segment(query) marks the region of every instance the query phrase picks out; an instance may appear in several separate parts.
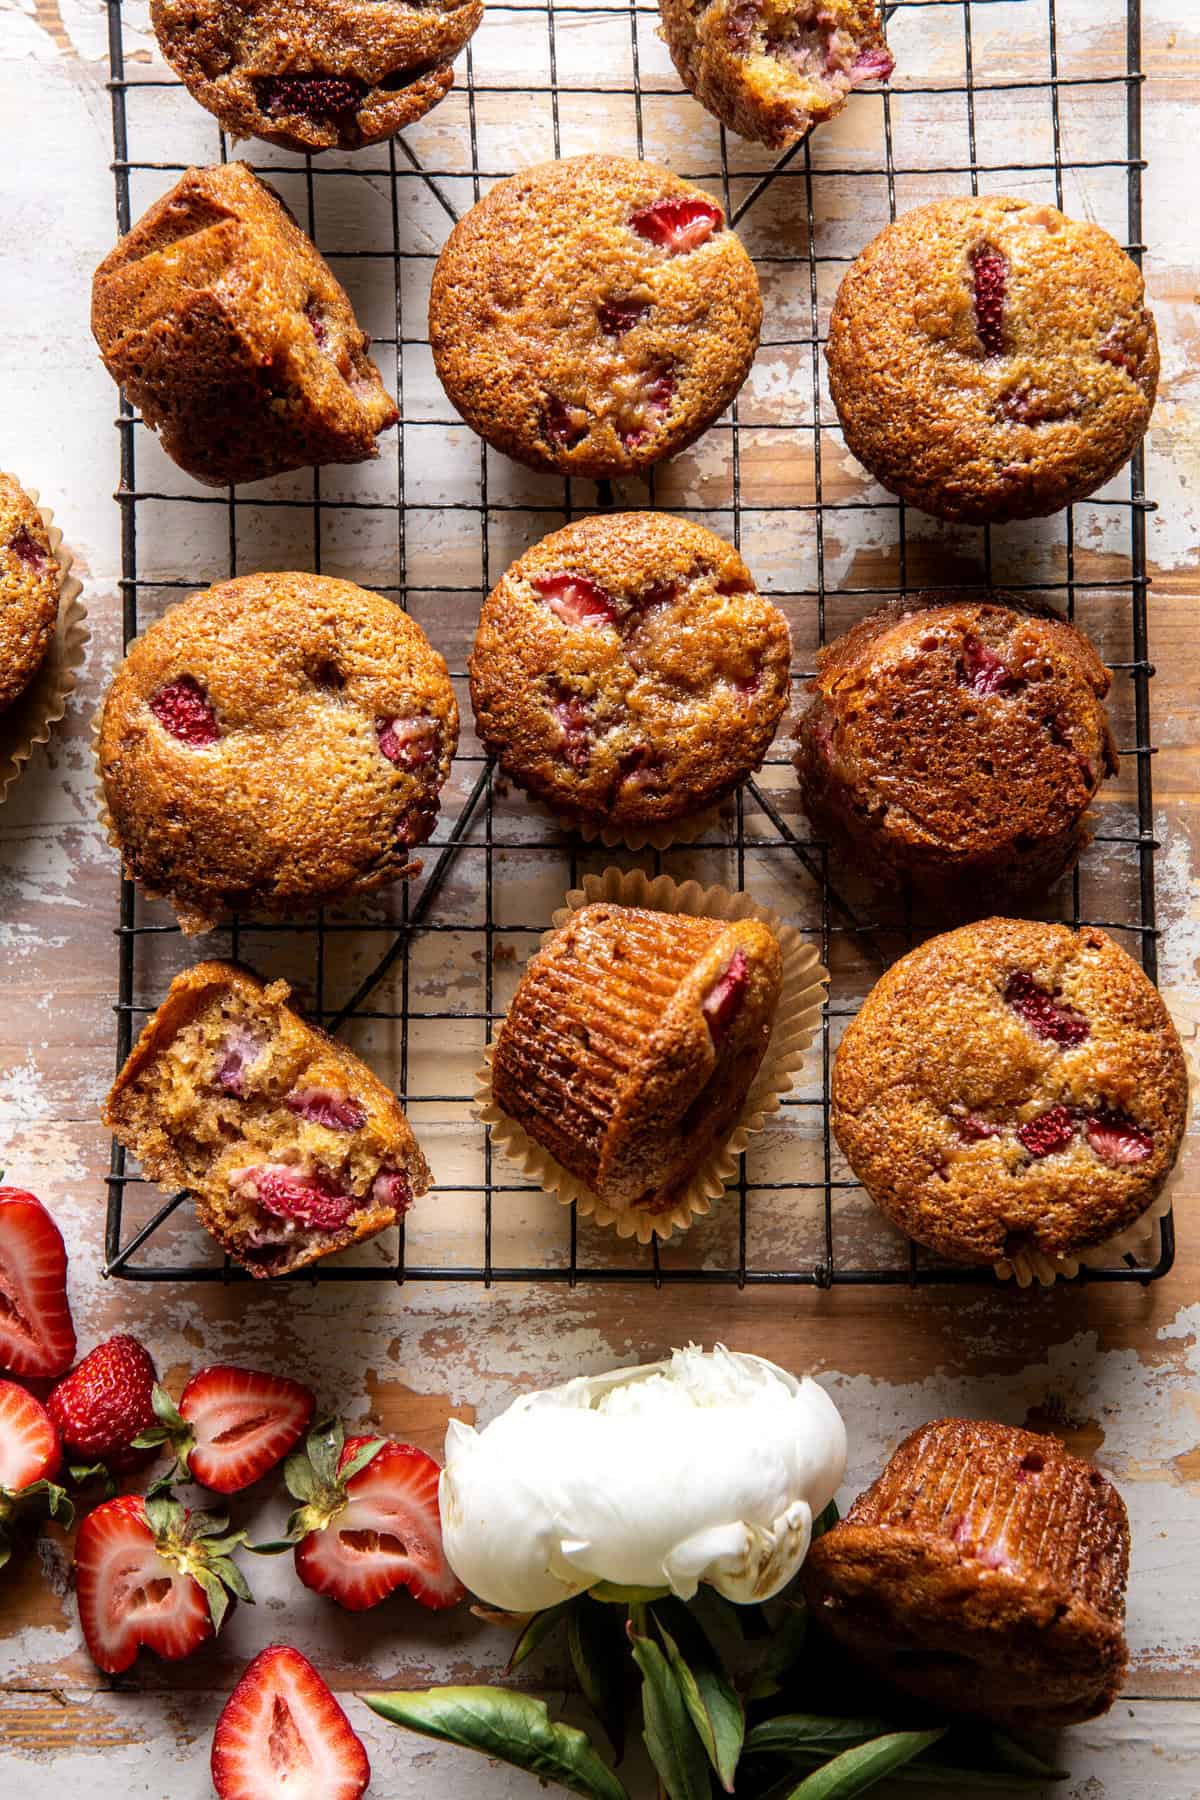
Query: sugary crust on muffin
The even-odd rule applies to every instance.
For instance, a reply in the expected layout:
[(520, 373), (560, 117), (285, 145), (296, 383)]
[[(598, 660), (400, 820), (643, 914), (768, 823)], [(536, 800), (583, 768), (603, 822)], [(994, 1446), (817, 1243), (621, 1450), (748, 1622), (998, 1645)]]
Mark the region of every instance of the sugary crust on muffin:
[(390, 137), (428, 112), (454, 85), (451, 63), (483, 19), (483, 0), (245, 0), (151, 0), (151, 19), (163, 54), (195, 98), (238, 138), (251, 136), (304, 153), (331, 148), (355, 149)]
[[(756, 919), (728, 923), (597, 902), (574, 913), (529, 964), (501, 1029), (492, 1063), (495, 1102), (608, 1206), (668, 1210), (696, 1166), (729, 1135), (767, 1045), (782, 982), (782, 955), (773, 933)], [(704, 1012), (733, 981), (737, 984), (737, 1002), (711, 1025)]]
[[(151, 893), (167, 895), (188, 932), (209, 928), (225, 911), (281, 912), (360, 894), (421, 869), (408, 852), (431, 834), (457, 742), (458, 712), (446, 666), (416, 623), (394, 603), (348, 582), (298, 573), (263, 573), (223, 582), (176, 605), (133, 644), (104, 701), (98, 748), (104, 796), (127, 871)], [(207, 708), (209, 722), (198, 743), (175, 735), (162, 718), (163, 698), (183, 690), (190, 708)]]
[(907, 1234), (953, 1262), (989, 1263), (1023, 1249), (1064, 1257), (1101, 1242), (1135, 1222), (1160, 1192), (1176, 1160), (1187, 1113), (1187, 1076), (1180, 1040), (1160, 996), (1131, 958), (1100, 930), (995, 917), (932, 938), (899, 960), (875, 985), (838, 1048), (832, 1079), (832, 1129), (855, 1174), (881, 1209)]
[(44, 659), (57, 623), (61, 575), (41, 513), (13, 475), (0, 472), (0, 712), (23, 694)]
[(366, 351), (369, 345), (343, 289), (273, 190), (239, 162), (189, 170), (150, 208), (98, 267), (93, 283), (92, 328), (105, 366), (157, 433), (166, 453), (196, 479), (215, 485), (252, 481), (298, 467), (369, 460), (377, 455), (376, 434), (395, 424), (399, 415)]
[(867, 82), (886, 80), (893, 69), (875, 0), (661, 0), (662, 33), (682, 82), (710, 112), (738, 135), (779, 149), (799, 142), (813, 127), (841, 112), (851, 91)]
[(1099, 226), (1069, 219), (1051, 206), (994, 196), (937, 201), (906, 214), (871, 241), (845, 276), (833, 307), (827, 352), (830, 388), (850, 451), (892, 492), (938, 517), (977, 523), (1046, 515), (1098, 489), (1118, 471), (1137, 447), (1148, 425), (1160, 370), (1156, 334), (1138, 267)]
[[(495, 447), (536, 469), (600, 478), (644, 469), (692, 443), (732, 400), (750, 370), (763, 313), (755, 269), (717, 202), (661, 165), (593, 154), (539, 165), (497, 184), (455, 227), (434, 268), (429, 319), (433, 359), (448, 396), (470, 426)], [(652, 235), (668, 230), (663, 204), (680, 203), (694, 217), (676, 227), (702, 241), (675, 250)]]
[(1068, 1453), (1056, 1440), (988, 1421), (941, 1420), (924, 1425), (905, 1440), (875, 1483), (856, 1500), (846, 1518), (812, 1546), (802, 1577), (813, 1616), (848, 1649), (894, 1685), (936, 1707), (1034, 1727), (1052, 1728), (1099, 1716), (1112, 1705), (1125, 1673), (1124, 1600), (1129, 1558), (1128, 1518), (1121, 1496), (1093, 1465)]
[(659, 513), (595, 515), (549, 535), (512, 565), (485, 602), (470, 662), (471, 693), (479, 735), (510, 777), (568, 817), (597, 825), (668, 821), (711, 804), (749, 776), (766, 755), (788, 697), (790, 648), (789, 629), (780, 611), (756, 592), (752, 576), (733, 547), (697, 523)]
[(943, 898), (977, 899), (980, 875), (1009, 892), (1053, 882), (1073, 863), (1088, 837), (1083, 817), (1102, 780), (1118, 768), (1118, 757), (1103, 704), (1112, 677), (1089, 640), (1058, 615), (1007, 595), (963, 595), (948, 599), (932, 596), (892, 601), (870, 614), (819, 654), (814, 698), (800, 721), (796, 762), (805, 809), (818, 828), (841, 843), (867, 871), (886, 879), (908, 874)]
[[(430, 1173), (397, 1098), (355, 1055), (286, 1006), (289, 990), (281, 980), (267, 986), (247, 971), (226, 962), (204, 962), (176, 976), (163, 1003), (148, 1022), (107, 1097), (103, 1121), (138, 1158), (147, 1176), (168, 1190), (187, 1188), (195, 1194), (200, 1222), (256, 1278), (286, 1273), (387, 1229), (430, 1184)], [(248, 1171), (270, 1167), (290, 1170), (298, 1178), (318, 1178), (354, 1206), (337, 1227), (320, 1229), (259, 1206)]]

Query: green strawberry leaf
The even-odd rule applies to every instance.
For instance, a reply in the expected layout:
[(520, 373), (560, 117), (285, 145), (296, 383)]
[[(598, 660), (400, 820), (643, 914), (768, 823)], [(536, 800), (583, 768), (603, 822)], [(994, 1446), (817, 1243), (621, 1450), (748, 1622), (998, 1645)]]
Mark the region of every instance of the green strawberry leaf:
[(673, 1671), (658, 1644), (649, 1637), (638, 1635), (631, 1624), (628, 1629), (635, 1662), (642, 1674), (643, 1735), (646, 1747), (669, 1800), (711, 1800), (712, 1790), (708, 1759)]
[(650, 1611), (689, 1714), (717, 1776), (727, 1792), (733, 1793), (734, 1775), (743, 1744), (745, 1725), (743, 1706), (700, 1623), (679, 1600), (656, 1602)]
[[(336, 1418), (323, 1420), (313, 1427), (307, 1439), (307, 1449), (308, 1457), (318, 1490), (331, 1488), (336, 1484), (338, 1463), (344, 1443), (344, 1430), (341, 1420)], [(297, 1498), (308, 1497), (297, 1494)]]
[(317, 1483), (307, 1447), (293, 1451), (287, 1458), (284, 1465), (284, 1481), (290, 1496), (306, 1504), (316, 1499)]
[(338, 1475), (339, 1482), (344, 1486), (373, 1460), (386, 1445), (388, 1439), (379, 1437), (362, 1446), (348, 1459)]
[(155, 1383), (152, 1392), (152, 1405), (154, 1413), (164, 1431), (168, 1433), (190, 1434), (189, 1428), (180, 1414), (176, 1405), (167, 1391), (160, 1384)]

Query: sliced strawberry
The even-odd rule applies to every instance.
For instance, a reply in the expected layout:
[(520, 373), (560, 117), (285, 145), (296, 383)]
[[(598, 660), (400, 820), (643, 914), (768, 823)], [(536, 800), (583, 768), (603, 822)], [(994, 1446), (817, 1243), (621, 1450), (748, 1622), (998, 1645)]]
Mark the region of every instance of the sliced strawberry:
[(1035, 982), (1030, 974), (1024, 971), (1014, 971), (1008, 979), (1004, 993), (1005, 1002), (1025, 1021), (1036, 1036), (1065, 1048), (1073, 1047), (1085, 1041), (1090, 1035), (1090, 1025), (1084, 1014), (1054, 996)]
[(216, 1071), (217, 1083), (228, 1093), (240, 1098), (245, 1097), (247, 1073), (265, 1048), (265, 1042), (243, 1026), (234, 1025), (230, 1030), (219, 1053)]
[(650, 312), (650, 304), (630, 299), (609, 299), (600, 303), (598, 310), (598, 319), (602, 330), (607, 336), (621, 336), (643, 320)]
[(154, 1451), (134, 1448), (134, 1439), (154, 1424), (153, 1393), (156, 1369), (146, 1350), (128, 1334), (118, 1334), (93, 1350), (51, 1391), (47, 1404), (65, 1447), (83, 1460), (104, 1462), (115, 1473), (139, 1468), (150, 1459)]
[(990, 244), (980, 244), (971, 253), (971, 261), (976, 331), (985, 354), (990, 357), (1002, 353), (1005, 341), (1005, 302), (1008, 274), (1008, 265), (1002, 253)]
[(980, 1141), (1003, 1134), (1003, 1127), (974, 1114), (955, 1116), (952, 1121), (955, 1131), (964, 1142), (971, 1143)]
[(70, 1367), (76, 1352), (76, 1338), (66, 1294), (67, 1258), (62, 1236), (46, 1208), (30, 1193), (16, 1189), (0, 1188), (0, 1368), (23, 1377), (58, 1377)]
[(590, 760), (592, 740), (590, 710), (580, 695), (568, 693), (555, 700), (552, 710), (562, 735), (560, 748), (567, 764), (578, 771), (586, 768)]
[(230, 1184), (245, 1189), (263, 1210), (275, 1217), (296, 1222), (316, 1230), (335, 1230), (343, 1227), (360, 1203), (352, 1196), (337, 1189), (321, 1175), (303, 1175), (290, 1165), (266, 1164), (231, 1172)]
[(674, 197), (664, 197), (635, 212), (630, 219), (631, 228), (641, 237), (675, 255), (692, 251), (706, 242), (722, 227), (724, 221), (721, 209), (714, 203), (701, 195), (685, 195)]
[(719, 1048), (743, 1003), (749, 980), (749, 966), (744, 952), (739, 949), (734, 952), (728, 965), (709, 991), (702, 1003), (702, 1012), (707, 1023), (714, 1047)]
[(0, 1380), (0, 1489), (10, 1494), (41, 1480), (51, 1481), (61, 1468), (62, 1448), (59, 1433), (48, 1412), (35, 1397), (14, 1383)]
[(221, 1714), (214, 1734), (211, 1762), (212, 1781), (220, 1800), (360, 1800), (371, 1778), (367, 1754), (328, 1686), (306, 1658), (290, 1647), (273, 1644), (250, 1662)]
[(193, 1375), (176, 1406), (162, 1387), (155, 1387), (154, 1405), (159, 1424), (138, 1441), (168, 1444), (181, 1467), (193, 1479), (223, 1494), (238, 1492), (256, 1482), (295, 1448), (309, 1427), (316, 1404), (310, 1390), (299, 1382), (233, 1365), (213, 1365)]
[(1019, 685), (999, 655), (977, 637), (968, 634), (963, 643), (958, 673), (960, 684), (967, 686), (976, 694), (986, 695), (1010, 691)]
[(104, 1503), (85, 1518), (76, 1539), (75, 1560), (80, 1622), (89, 1652), (99, 1668), (113, 1674), (130, 1668), (143, 1645), (169, 1661), (186, 1657), (217, 1632), (229, 1605), (229, 1592), (248, 1601), (252, 1597), (229, 1553), (245, 1540), (243, 1533), (228, 1534), (226, 1520), (188, 1512), (174, 1499), (160, 1494), (149, 1497), (125, 1496)]
[(1016, 1136), (1033, 1159), (1040, 1159), (1065, 1149), (1075, 1137), (1075, 1118), (1066, 1106), (1060, 1105), (1048, 1109), (1017, 1129)]
[(1083, 1121), (1088, 1144), (1102, 1160), (1117, 1166), (1135, 1164), (1151, 1156), (1154, 1146), (1153, 1134), (1138, 1125), (1122, 1110), (1104, 1109)]
[(49, 559), (46, 552), (31, 534), (27, 526), (22, 524), (8, 543), (8, 548), (19, 559), (35, 572), (39, 573), (47, 567)]
[(149, 702), (151, 712), (167, 731), (181, 742), (196, 748), (206, 747), (217, 741), (220, 734), (215, 711), (206, 694), (193, 677), (184, 675), (160, 689)]
[(410, 770), (430, 764), (436, 757), (438, 746), (438, 726), (435, 720), (423, 716), (411, 719), (397, 716), (378, 720), (375, 724), (380, 752), (394, 765)]
[(569, 404), (556, 394), (548, 392), (543, 403), (540, 419), (542, 433), (547, 442), (558, 448), (568, 449), (573, 448), (587, 436), (590, 427), (588, 415), (582, 408)]
[(398, 1217), (403, 1215), (413, 1202), (411, 1179), (404, 1171), (382, 1167), (374, 1179), (371, 1190), (371, 1199), (374, 1204), (394, 1209)]
[(563, 572), (532, 578), (531, 585), (550, 610), (569, 625), (598, 627), (616, 624), (616, 612), (609, 595), (595, 582), (585, 575)]
[(348, 1096), (327, 1088), (306, 1087), (294, 1090), (286, 1096), (285, 1103), (289, 1111), (312, 1122), (322, 1125), (329, 1129), (345, 1132), (356, 1132), (366, 1122), (367, 1112), (362, 1106)]

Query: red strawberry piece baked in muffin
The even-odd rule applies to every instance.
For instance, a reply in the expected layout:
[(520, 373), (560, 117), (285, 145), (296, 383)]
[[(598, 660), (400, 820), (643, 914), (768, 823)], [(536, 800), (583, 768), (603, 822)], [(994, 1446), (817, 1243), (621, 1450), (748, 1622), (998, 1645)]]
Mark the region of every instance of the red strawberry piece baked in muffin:
[(734, 548), (699, 524), (655, 512), (592, 516), (549, 535), (511, 567), (486, 600), (470, 661), (471, 691), (479, 735), (508, 775), (564, 816), (592, 826), (654, 825), (700, 810), (730, 791), (762, 763), (789, 694), (790, 640), (786, 620), (756, 589), (751, 575)]
[(977, 903), (981, 876), (993, 892), (1049, 885), (1072, 865), (1088, 839), (1084, 815), (1103, 778), (1117, 770), (1118, 758), (1103, 703), (1112, 678), (1088, 639), (1059, 616), (1004, 595), (964, 595), (891, 601), (820, 652), (814, 699), (800, 721), (796, 762), (805, 809), (817, 828), (845, 848), (866, 871), (888, 882), (905, 875), (946, 904)]
[(1093, 492), (1113, 477), (1137, 448), (1151, 419), (1159, 368), (1156, 332), (1139, 269), (1112, 238), (1095, 224), (1070, 220), (1052, 206), (995, 196), (937, 201), (901, 216), (870, 243), (843, 278), (832, 313), (827, 351), (830, 389), (850, 450), (887, 489), (931, 514), (950, 520), (983, 523), (1043, 516)]
[(683, 83), (719, 121), (741, 136), (779, 149), (800, 142), (817, 124), (839, 114), (852, 90), (870, 82), (887, 80), (895, 64), (884, 39), (877, 0), (660, 0), (663, 35)]
[(273, 190), (240, 162), (188, 170), (142, 217), (97, 269), (93, 283), (92, 327), (104, 364), (177, 464), (199, 480), (214, 485), (248, 482), (302, 466), (365, 461), (377, 456), (376, 434), (397, 423), (398, 413), (366, 351), (370, 341), (358, 326), (348, 296)]
[(25, 692), (46, 656), (57, 622), (61, 576), (40, 511), (12, 474), (0, 472), (0, 713)]
[(186, 932), (208, 929), (227, 911), (285, 912), (358, 895), (421, 869), (408, 853), (431, 834), (457, 742), (458, 711), (444, 661), (400, 606), (347, 581), (287, 572), (242, 576), (180, 602), (131, 646), (104, 703), (97, 748), (104, 799), (126, 870), (150, 892), (170, 899)]
[(497, 1105), (606, 1205), (669, 1211), (695, 1168), (729, 1136), (767, 1047), (782, 980), (782, 954), (773, 932), (756, 919), (727, 922), (599, 902), (575, 912), (532, 959), (518, 987), (497, 1041), (492, 1066), (493, 1094)]
[(1178, 1035), (1158, 992), (1131, 958), (1099, 929), (993, 917), (931, 939), (900, 959), (873, 988), (838, 1048), (832, 1079), (832, 1125), (839, 1144), (871, 1198), (902, 1231), (952, 1262), (984, 1264), (1029, 1250), (1062, 1259), (1099, 1244), (1133, 1224), (1158, 1196), (1175, 1162), (1187, 1119), (1187, 1074)]
[(286, 1005), (289, 990), (283, 981), (266, 987), (250, 973), (228, 963), (207, 962), (178, 975), (117, 1077), (104, 1108), (104, 1122), (140, 1162), (145, 1173), (168, 1192), (186, 1187), (195, 1194), (200, 1222), (236, 1261), (258, 1279), (288, 1273), (389, 1228), (430, 1185), (430, 1173), (396, 1096), (349, 1050), (306, 1022)]
[(1130, 1546), (1126, 1507), (1102, 1472), (1053, 1439), (992, 1422), (943, 1419), (913, 1431), (842, 1521), (813, 1544), (803, 1568), (803, 1583), (814, 1620), (874, 1674), (936, 1710), (980, 1716), (1016, 1727), (1051, 1729), (1096, 1717), (1110, 1709), (1125, 1675), (1124, 1605)]
[(434, 271), (428, 322), (435, 366), (450, 400), (471, 427), (493, 446), (534, 469), (601, 478), (644, 470), (698, 438), (733, 399), (749, 371), (757, 345), (762, 309), (755, 269), (716, 201), (661, 165), (605, 156), (581, 156), (533, 167), (496, 185), (453, 229)]
[(334, 147), (352, 150), (390, 137), (428, 112), (453, 86), (452, 60), (474, 33), (484, 13), (480, 0), (222, 0), (151, 0), (151, 18), (161, 51), (196, 100), (236, 137), (252, 136), (303, 153)]

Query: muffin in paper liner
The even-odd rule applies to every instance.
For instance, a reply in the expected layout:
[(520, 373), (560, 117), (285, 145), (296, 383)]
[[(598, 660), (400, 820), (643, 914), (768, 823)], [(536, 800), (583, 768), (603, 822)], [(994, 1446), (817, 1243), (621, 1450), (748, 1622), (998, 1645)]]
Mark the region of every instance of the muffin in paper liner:
[(605, 849), (639, 852), (647, 847), (662, 852), (675, 846), (684, 847), (697, 843), (708, 834), (721, 832), (721, 802), (717, 802), (699, 812), (660, 822), (642, 825), (631, 824), (623, 830), (610, 826), (601, 826), (570, 819), (537, 800), (536, 805), (548, 814), (562, 831), (579, 836), (587, 844), (601, 844)]
[(75, 558), (63, 542), (62, 532), (54, 525), (52, 509), (41, 506), (38, 491), (24, 488), (44, 522), (61, 575), (57, 621), (46, 655), (26, 689), (0, 715), (0, 805), (38, 745), (48, 742), (53, 727), (64, 718), (68, 701), (77, 686), (77, 676), (89, 638), (80, 582), (72, 573)]
[(679, 886), (669, 876), (609, 868), (599, 875), (586, 875), (583, 888), (571, 890), (553, 917), (553, 928), (542, 936), (543, 945), (573, 912), (598, 902), (727, 921), (754, 918), (773, 930), (783, 955), (782, 986), (767, 1048), (731, 1133), (693, 1173), (677, 1201), (668, 1211), (634, 1207), (615, 1209), (605, 1203), (538, 1144), (495, 1103), (492, 1087), (492, 1062), (497, 1040), (490, 1042), (476, 1077), (476, 1109), (496, 1144), (523, 1173), (564, 1204), (576, 1203), (580, 1214), (642, 1244), (686, 1230), (695, 1217), (707, 1215), (735, 1173), (739, 1154), (788, 1092), (818, 1029), (829, 979), (814, 947), (772, 910), (756, 904), (749, 894), (689, 881)]
[(1023, 1251), (1011, 1258), (1001, 1259), (991, 1266), (1000, 1281), (1014, 1280), (1019, 1288), (1026, 1288), (1036, 1283), (1043, 1287), (1053, 1286), (1058, 1280), (1075, 1280), (1083, 1267), (1099, 1269), (1110, 1268), (1127, 1254), (1133, 1255), (1139, 1263), (1149, 1267), (1156, 1261), (1161, 1249), (1161, 1221), (1171, 1209), (1174, 1190), (1180, 1180), (1183, 1150), (1181, 1145), (1180, 1157), (1158, 1196), (1133, 1224), (1102, 1243), (1079, 1252), (1077, 1256), (1052, 1258), (1039, 1251)]

